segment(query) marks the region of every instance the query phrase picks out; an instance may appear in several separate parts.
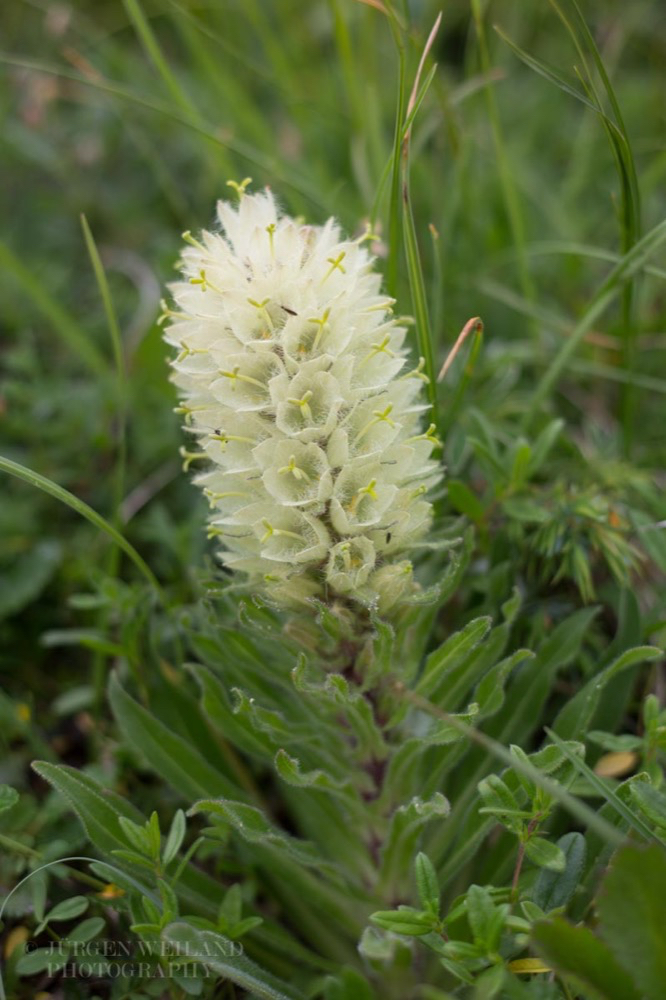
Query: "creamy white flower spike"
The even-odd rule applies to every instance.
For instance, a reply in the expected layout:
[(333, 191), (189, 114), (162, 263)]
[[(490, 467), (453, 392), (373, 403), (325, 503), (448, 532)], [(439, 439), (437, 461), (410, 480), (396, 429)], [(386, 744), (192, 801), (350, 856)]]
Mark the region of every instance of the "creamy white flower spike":
[(310, 226), (281, 214), (270, 191), (248, 196), (244, 183), (236, 186), (239, 204), (218, 203), (221, 233), (204, 232), (199, 241), (185, 234), (188, 245), (182, 255), (183, 280), (170, 287), (177, 308), (165, 311), (165, 340), (176, 349), (172, 379), (181, 391), (185, 428), (198, 445), (182, 449), (186, 468), (201, 461), (203, 470), (196, 478), (211, 505), (210, 534), (220, 539), (223, 564), (246, 575), (248, 585), (285, 607), (340, 596), (386, 612), (415, 587), (407, 551), (429, 531), (432, 507), (423, 495), (441, 476), (441, 468), (430, 456), (437, 443), (433, 425), (424, 431), (423, 362), (411, 370), (404, 344), (407, 329), (392, 314), (393, 301), (383, 294), (364, 239), (345, 240), (333, 219), (322, 227)]

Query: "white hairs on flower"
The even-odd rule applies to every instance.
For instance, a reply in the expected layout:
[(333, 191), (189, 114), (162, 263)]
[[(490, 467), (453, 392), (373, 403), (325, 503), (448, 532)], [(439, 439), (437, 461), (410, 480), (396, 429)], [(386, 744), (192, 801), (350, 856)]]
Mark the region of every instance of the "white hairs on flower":
[(430, 528), (432, 508), (424, 494), (441, 476), (441, 466), (430, 457), (437, 442), (432, 425), (423, 431), (423, 361), (411, 370), (404, 344), (407, 328), (392, 316), (393, 301), (381, 292), (381, 276), (374, 271), (365, 238), (344, 241), (334, 220), (318, 228), (281, 214), (270, 191), (250, 195), (238, 184), (239, 205), (217, 204), (222, 233), (204, 232), (199, 241), (185, 234), (188, 245), (182, 253), (182, 280), (170, 287), (177, 308), (166, 311), (165, 340), (178, 350), (172, 366), (187, 430), (199, 442), (196, 450), (183, 449), (186, 467), (201, 460), (205, 469), (195, 478), (211, 503), (210, 534), (221, 539), (223, 564), (246, 575), (247, 583), (284, 607), (340, 595), (386, 612), (414, 587), (408, 551)]

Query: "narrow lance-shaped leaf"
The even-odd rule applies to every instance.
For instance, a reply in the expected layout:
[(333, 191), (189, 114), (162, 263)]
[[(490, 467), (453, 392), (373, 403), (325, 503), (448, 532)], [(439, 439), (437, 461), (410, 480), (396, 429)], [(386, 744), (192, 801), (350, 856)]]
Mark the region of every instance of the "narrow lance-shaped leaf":
[(645, 646), (626, 650), (611, 664), (588, 681), (565, 705), (556, 718), (553, 727), (561, 738), (578, 738), (588, 729), (605, 687), (613, 678), (626, 669), (657, 659), (663, 655), (662, 651), (656, 647)]
[(162, 940), (172, 946), (174, 951), (172, 960), (177, 961), (180, 954), (187, 963), (197, 962), (205, 966), (220, 977), (241, 987), (253, 996), (267, 1000), (304, 1000), (303, 995), (294, 987), (278, 979), (241, 953), (239, 945), (220, 934), (206, 930), (201, 930), (185, 922), (171, 923), (162, 931)]
[(203, 795), (236, 795), (240, 791), (228, 777), (209, 765), (199, 752), (177, 734), (172, 731), (125, 692), (114, 673), (109, 684), (109, 696), (112, 708), (121, 730), (127, 740), (142, 753), (157, 774), (167, 781), (190, 800)]

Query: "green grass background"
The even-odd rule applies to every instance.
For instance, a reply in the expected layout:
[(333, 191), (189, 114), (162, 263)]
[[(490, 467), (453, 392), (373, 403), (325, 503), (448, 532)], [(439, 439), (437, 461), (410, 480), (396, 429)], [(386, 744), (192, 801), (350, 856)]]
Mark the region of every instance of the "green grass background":
[[(535, 647), (581, 605), (600, 604), (598, 617), (579, 612), (585, 627), (574, 667), (553, 681), (545, 713), (549, 721), (584, 681), (628, 646), (665, 639), (666, 278), (666, 8), (656, 0), (583, 0), (581, 18), (573, 0), (449, 1), (421, 79), (429, 83), (410, 134), (410, 214), (405, 212), (396, 149), (419, 59), (440, 7), (425, 0), (396, 1), (393, 26), (379, 2), (266, 0), (112, 0), (108, 2), (9, 0), (4, 4), (0, 64), (0, 301), (0, 326), (0, 779), (25, 793), (11, 817), (13, 844), (0, 869), (3, 884), (15, 884), (33, 844), (44, 859), (87, 848), (76, 819), (28, 771), (34, 757), (78, 766), (169, 819), (183, 799), (147, 775), (139, 754), (120, 739), (103, 697), (110, 667), (121, 661), (142, 698), (147, 693), (176, 731), (186, 726), (172, 702), (188, 628), (196, 634), (198, 600), (217, 572), (203, 526), (207, 507), (181, 470), (178, 448), (184, 442), (157, 319), (184, 232), (211, 225), (216, 198), (234, 196), (226, 181), (252, 176), (254, 190), (269, 184), (286, 210), (318, 223), (335, 214), (350, 234), (372, 223), (381, 267), (399, 312), (417, 316), (411, 347), (438, 371), (468, 318), (482, 316), (485, 335), (468, 341), (438, 389), (437, 413), (449, 479), (436, 507), (443, 524), (462, 514), (476, 526), (474, 555), (458, 592), (434, 625), (429, 649), (482, 613), (496, 617), (516, 585), (524, 599), (511, 642)], [(640, 733), (640, 700), (647, 691), (664, 692), (658, 666), (643, 675), (617, 678), (603, 696), (597, 724)], [(531, 745), (541, 737), (516, 705), (516, 724)], [(418, 572), (434, 583), (442, 562), (425, 560)], [(473, 861), (480, 881), (497, 861), (483, 855)], [(475, 781), (498, 763), (480, 751)], [(224, 623), (237, 629), (231, 603), (220, 602)], [(501, 841), (498, 854), (511, 867), (514, 845)], [(462, 809), (474, 796), (475, 782), (460, 791)], [(222, 881), (232, 876), (211, 856)], [(166, 613), (154, 598), (156, 577)]]
[[(344, 0), (316, 3), (137, 1), (74, 4), (13, 0), (4, 8), (2, 79), (1, 289), (3, 305), (1, 451), (67, 488), (126, 531), (159, 575), (186, 595), (192, 566), (203, 560), (202, 503), (178, 471), (179, 430), (156, 318), (164, 285), (172, 277), (181, 231), (211, 224), (215, 199), (231, 195), (225, 181), (251, 175), (255, 187), (270, 184), (285, 208), (318, 223), (334, 213), (352, 233), (373, 213), (389, 256), (381, 261), (403, 312), (414, 311), (391, 180), (376, 199), (393, 148), (400, 63), (387, 18), (375, 6)], [(466, 319), (480, 314), (486, 326), (485, 342), (460, 400), (461, 367), (454, 368), (439, 392), (449, 468), (479, 493), (485, 486), (468, 462), (469, 412), (480, 411), (509, 445), (527, 421), (536, 432), (549, 412), (566, 419), (568, 440), (548, 469), (550, 482), (605, 490), (610, 502), (634, 503), (645, 523), (663, 519), (664, 397), (666, 390), (663, 276), (638, 272), (632, 285), (596, 320), (562, 365), (560, 352), (615, 261), (663, 217), (666, 15), (658, 2), (583, 4), (626, 124), (626, 163), (618, 165), (601, 116), (522, 62), (493, 26), (584, 94), (576, 73), (588, 74), (574, 39), (583, 44), (590, 78), (610, 118), (614, 113), (571, 5), (560, 8), (574, 36), (550, 3), (448, 3), (431, 56), (439, 64), (413, 130), (411, 196), (430, 315), (433, 360), (438, 368)], [(107, 542), (71, 512), (22, 484), (4, 480), (0, 524), (4, 570), (0, 593), (6, 673), (42, 690), (58, 680), (39, 671), (51, 657), (35, 643), (40, 631), (73, 624), (64, 602), (106, 566)], [(406, 92), (439, 7), (423, 2), (399, 5)], [(123, 347), (120, 361), (79, 220), (84, 213), (102, 262)], [(642, 536), (664, 569), (666, 548), (658, 529)], [(625, 174), (635, 167), (638, 185), (632, 190)]]

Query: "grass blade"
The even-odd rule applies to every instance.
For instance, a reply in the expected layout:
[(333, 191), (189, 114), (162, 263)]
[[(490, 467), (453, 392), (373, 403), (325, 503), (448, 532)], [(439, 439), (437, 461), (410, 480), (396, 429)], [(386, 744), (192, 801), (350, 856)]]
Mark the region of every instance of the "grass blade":
[(511, 167), (508, 159), (492, 77), (492, 69), (485, 28), (484, 18), (480, 0), (472, 0), (472, 15), (477, 37), (482, 72), (488, 81), (485, 88), (487, 111), (492, 131), (498, 170), (506, 214), (518, 262), (518, 275), (522, 292), (526, 300), (535, 301), (535, 291), (528, 265), (525, 249), (526, 243), (524, 221)]
[(572, 764), (578, 772), (612, 807), (638, 834), (649, 842), (656, 840), (666, 846), (666, 842), (647, 825), (640, 816), (632, 811), (582, 760), (570, 751), (565, 742), (561, 740), (555, 732), (545, 726), (545, 732)]
[(51, 480), (28, 468), (5, 457), (0, 455), (0, 470), (16, 477), (62, 502), (103, 532), (119, 546), (133, 562), (153, 588), (161, 595), (160, 584), (146, 563), (136, 550), (120, 533), (116, 528), (92, 508), (73, 494)]
[(32, 271), (23, 264), (6, 244), (0, 241), (0, 266), (14, 277), (23, 291), (42, 314), (48, 320), (70, 350), (83, 361), (97, 376), (108, 377), (108, 365), (106, 359), (79, 325), (50, 294)]
[(93, 236), (85, 216), (81, 214), (81, 223), (87, 248), (92, 264), (103, 305), (112, 345), (117, 382), (118, 428), (118, 454), (116, 463), (114, 517), (116, 525), (121, 524), (121, 506), (123, 498), (126, 456), (127, 393), (125, 363), (123, 343), (104, 268)]
[(320, 210), (327, 211), (327, 205), (322, 201), (319, 189), (305, 177), (300, 177), (293, 170), (286, 171), (278, 157), (271, 158), (244, 141), (226, 134), (206, 123), (200, 124), (189, 115), (176, 109), (171, 105), (140, 94), (128, 87), (101, 78), (85, 76), (60, 66), (56, 66), (36, 60), (20, 58), (7, 53), (0, 53), (0, 62), (73, 81), (162, 115), (185, 126), (215, 144), (234, 153), (271, 177), (276, 178), (304, 196)]
[(425, 360), (425, 373), (428, 377), (427, 390), (432, 409), (432, 419), (438, 425), (437, 387), (432, 335), (423, 270), (419, 250), (410, 192), (410, 160), (409, 153), (412, 121), (417, 108), (421, 105), (427, 89), (434, 77), (434, 70), (429, 74), (422, 88), (418, 86), (424, 63), (439, 27), (441, 19), (440, 13), (429, 36), (422, 54), (413, 88), (407, 107), (406, 118), (400, 130), (400, 144), (399, 161), (402, 165), (402, 217), (409, 281), (416, 323), (419, 353)]
[(621, 291), (624, 283), (643, 266), (645, 262), (666, 239), (666, 219), (647, 233), (620, 261), (611, 271), (598, 290), (587, 309), (568, 338), (560, 349), (536, 387), (530, 407), (525, 416), (523, 423), (524, 430), (528, 427), (565, 368), (584, 336), (594, 323)]
[(172, 72), (166, 59), (162, 52), (156, 37), (148, 21), (138, 0), (123, 0), (123, 4), (139, 39), (150, 61), (161, 78), (169, 94), (174, 101), (182, 110), (195, 119), (199, 119), (199, 115)]
[(417, 708), (447, 722), (473, 742), (484, 748), (488, 753), (509, 767), (522, 774), (550, 795), (577, 820), (593, 830), (609, 843), (616, 845), (625, 842), (625, 837), (613, 826), (606, 821), (585, 803), (574, 796), (561, 785), (547, 776), (533, 765), (518, 758), (500, 743), (481, 731), (442, 710), (427, 700), (410, 691), (401, 691), (402, 696), (409, 701)]

